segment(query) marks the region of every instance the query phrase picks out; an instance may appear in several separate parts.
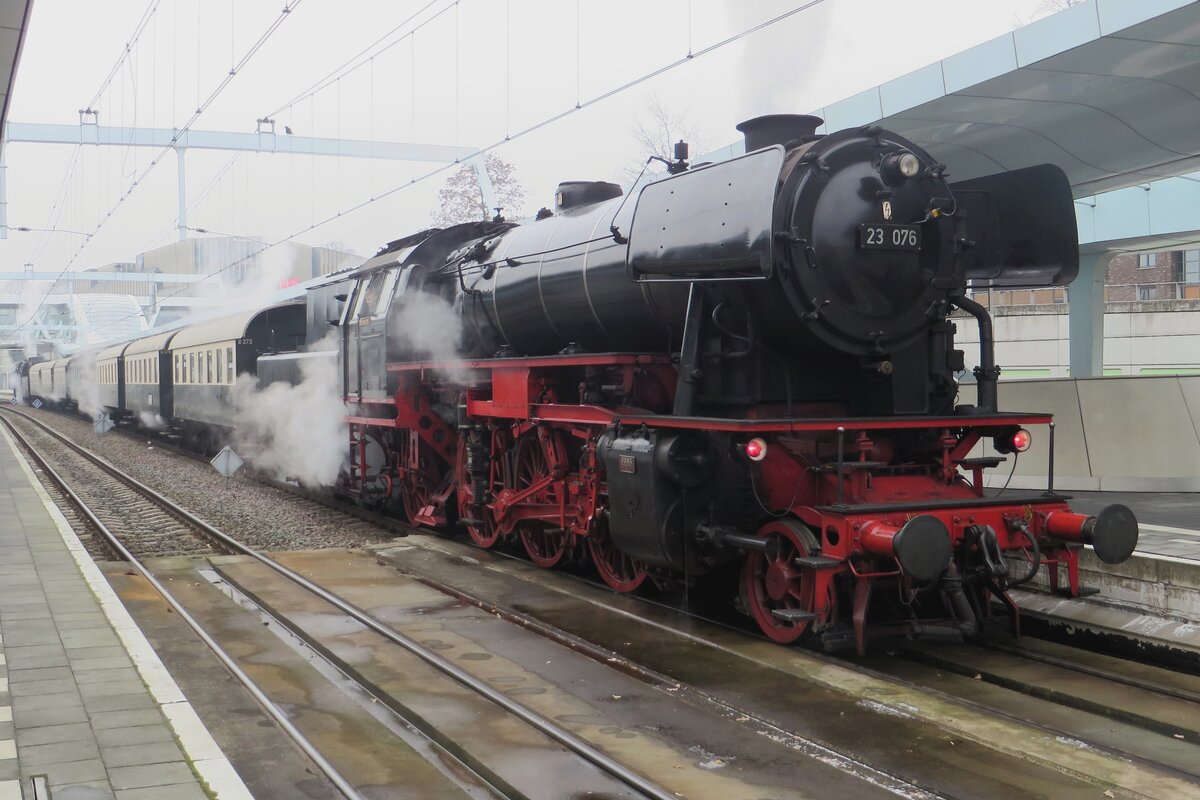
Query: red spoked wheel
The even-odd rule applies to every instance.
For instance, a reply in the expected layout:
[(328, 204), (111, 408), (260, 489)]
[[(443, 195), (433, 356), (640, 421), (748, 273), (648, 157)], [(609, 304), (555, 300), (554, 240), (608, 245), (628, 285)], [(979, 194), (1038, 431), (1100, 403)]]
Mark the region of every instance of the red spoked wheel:
[(602, 523), (587, 538), (588, 549), (594, 564), (601, 577), (610, 588), (621, 593), (633, 592), (640, 587), (647, 577), (645, 563), (626, 554), (616, 547), (606, 523)]
[(793, 643), (808, 630), (814, 608), (814, 586), (812, 572), (796, 565), (794, 559), (812, 554), (817, 549), (817, 541), (808, 528), (798, 521), (785, 519), (769, 522), (759, 529), (760, 538), (773, 538), (777, 545), (771, 553), (749, 552), (743, 565), (742, 591), (750, 612), (762, 631), (772, 640), (782, 643)]
[[(562, 560), (568, 549), (568, 534), (541, 520), (526, 520), (519, 523), (517, 528), (521, 542), (532, 561), (542, 568), (552, 568)], [(556, 446), (552, 434), (545, 445), (534, 432), (523, 437), (517, 442), (513, 475), (513, 486), (518, 491), (523, 491), (541, 482), (551, 474), (547, 447)], [(528, 497), (525, 502), (537, 505), (559, 505), (559, 499), (555, 484), (551, 482)]]
[(485, 549), (493, 547), (500, 540), (501, 534), (491, 510), (482, 505), (475, 506), (474, 487), (466, 463), (466, 436), (460, 436), (457, 449), (455, 469), (457, 505), (460, 519), (477, 519), (483, 524), (479, 525), (469, 524), (465, 526), (468, 533), (475, 544)]
[[(401, 481), (398, 487), (405, 513), (409, 522), (414, 523), (421, 510), (432, 503), (442, 474), (437, 467), (437, 459), (425, 443), (419, 443), (417, 469), (407, 468), (405, 479)], [(407, 466), (407, 454), (403, 463)]]

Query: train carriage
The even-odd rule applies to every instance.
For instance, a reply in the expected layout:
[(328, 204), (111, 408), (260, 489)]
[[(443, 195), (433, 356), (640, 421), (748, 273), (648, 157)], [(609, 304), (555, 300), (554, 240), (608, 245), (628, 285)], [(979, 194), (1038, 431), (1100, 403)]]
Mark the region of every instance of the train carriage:
[(130, 343), (124, 342), (101, 350), (97, 355), (95, 371), (99, 404), (109, 415), (111, 419), (116, 420), (124, 416), (126, 408), (125, 366), (123, 355)]
[(170, 368), (173, 416), (189, 429), (189, 433), (211, 438), (209, 434), (199, 433), (202, 427), (213, 431), (231, 427), (232, 392), (239, 374), (256, 375), (258, 356), (270, 351), (295, 349), (304, 342), (305, 306), (291, 303), (248, 312), (180, 329), (166, 344), (166, 359), (161, 368)]
[(52, 402), (55, 397), (53, 379), (53, 360), (44, 360), (30, 365), (28, 372), (28, 397), (46, 403)]
[(67, 367), (70, 361), (70, 357), (63, 357), (50, 362), (51, 379), (50, 383), (52, 394), (52, 402), (58, 405), (62, 405), (66, 402), (68, 394), (68, 382)]
[(94, 349), (76, 353), (66, 360), (65, 371), (65, 385), (64, 389), (65, 401), (68, 406), (89, 416), (96, 416), (101, 410), (98, 393), (98, 387), (95, 370), (97, 353)]
[[(125, 381), (125, 406), (129, 414), (137, 417), (142, 424), (152, 427), (161, 427), (174, 415), (174, 363), (168, 346), (179, 331), (174, 330), (138, 339), (128, 344), (123, 357)], [(220, 361), (224, 367), (224, 358)]]

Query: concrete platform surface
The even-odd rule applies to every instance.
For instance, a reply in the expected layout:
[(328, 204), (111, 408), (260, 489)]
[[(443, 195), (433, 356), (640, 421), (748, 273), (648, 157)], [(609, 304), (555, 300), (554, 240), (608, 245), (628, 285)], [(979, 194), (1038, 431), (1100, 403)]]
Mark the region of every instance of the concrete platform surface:
[(139, 800), (150, 798), (233, 800), (252, 797), (215, 743), (5, 431), (0, 434), (0, 800), (34, 797), (31, 782), (45, 783), (55, 800)]

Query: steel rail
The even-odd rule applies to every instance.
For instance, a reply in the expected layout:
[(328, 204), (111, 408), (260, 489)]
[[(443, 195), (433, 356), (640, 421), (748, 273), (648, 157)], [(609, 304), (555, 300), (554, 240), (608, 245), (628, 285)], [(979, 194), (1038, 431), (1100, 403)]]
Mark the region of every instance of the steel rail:
[(676, 794), (659, 786), (611, 757), (568, 730), (512, 699), (447, 659), (424, 647), (414, 639), (391, 628), (364, 611), (298, 573), (236, 540), (90, 451), (23, 412), (7, 409), (33, 422), (114, 477), (126, 483), (199, 529), (233, 551), (249, 557), (287, 578), (379, 635), (404, 649), (424, 662), (507, 711), (615, 778), (653, 800), (679, 800)]
[[(38, 463), (44, 472), (64, 493), (106, 540), (110, 546), (146, 580), (210, 649), (237, 680), (243, 684), (262, 708), (266, 711), (348, 800), (366, 800), (302, 732), (297, 729), (284, 712), (255, 682), (148, 569), (135, 557), (71, 487), (49, 464), (43, 456), (8, 418), (0, 416), (6, 427), (16, 440), (21, 443)], [(20, 414), (73, 447), (77, 447), (35, 419)], [(107, 472), (107, 468), (98, 463), (92, 462)]]

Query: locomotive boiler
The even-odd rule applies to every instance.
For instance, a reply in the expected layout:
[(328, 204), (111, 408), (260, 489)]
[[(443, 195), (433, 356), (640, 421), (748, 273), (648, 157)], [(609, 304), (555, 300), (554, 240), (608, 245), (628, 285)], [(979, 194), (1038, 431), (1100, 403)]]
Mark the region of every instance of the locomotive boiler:
[[(1078, 593), (1077, 552), (1086, 542), (1110, 563), (1127, 559), (1137, 540), (1137, 523), (1129, 509), (1115, 505), (1096, 517), (1075, 514), (1055, 491), (988, 497), (984, 474), (1030, 447), (1029, 427), (1048, 425), (1050, 416), (998, 409), (990, 317), (968, 294), (969, 285), (1066, 285), (1077, 272), (1078, 254), (1071, 189), (1060, 169), (1045, 165), (958, 183), (921, 147), (875, 125), (818, 136), (816, 117), (776, 115), (743, 122), (747, 153), (723, 162), (691, 166), (680, 156), (665, 177), (626, 197), (613, 183), (575, 182), (560, 185), (554, 209), (523, 225), (499, 219), (425, 231), (393, 242), (355, 272), (313, 295), (323, 311), (336, 291), (350, 442), (342, 490), (370, 503), (399, 505), (415, 525), (462, 525), (480, 547), (518, 542), (539, 566), (589, 558), (612, 589), (631, 592), (647, 581), (690, 581), (740, 563), (739, 605), (777, 642), (818, 633), (830, 647), (852, 642), (863, 650), (869, 630), (929, 637), (970, 635), (990, 616), (993, 598), (1017, 614), (1006, 590), (1047, 566)], [(980, 328), (975, 404), (956, 402), (965, 355), (953, 345), (957, 324)], [(998, 455), (978, 453), (987, 440)]]

